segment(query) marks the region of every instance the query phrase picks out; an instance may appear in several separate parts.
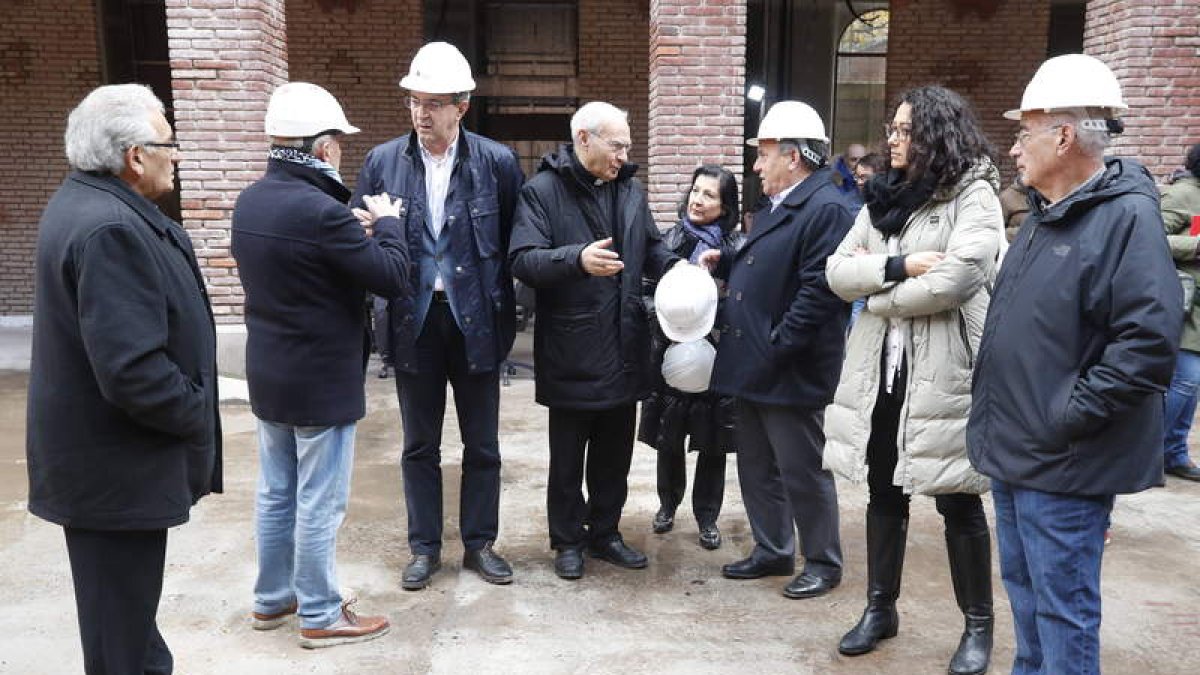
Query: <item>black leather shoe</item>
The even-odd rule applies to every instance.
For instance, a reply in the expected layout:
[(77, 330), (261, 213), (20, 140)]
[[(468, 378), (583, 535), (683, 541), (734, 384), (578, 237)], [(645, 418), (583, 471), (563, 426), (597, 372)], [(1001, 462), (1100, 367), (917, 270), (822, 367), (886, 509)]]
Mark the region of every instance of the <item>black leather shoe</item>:
[(1188, 464), (1173, 466), (1165, 469), (1166, 473), (1182, 479), (1193, 481), (1200, 481), (1200, 467), (1190, 461)]
[(647, 567), (648, 559), (644, 554), (628, 546), (622, 539), (618, 537), (597, 545), (592, 545), (590, 553), (593, 558), (601, 559), (621, 567), (629, 569), (639, 569)]
[(752, 556), (741, 560), (724, 565), (721, 570), (723, 576), (732, 579), (755, 579), (767, 576), (788, 576), (794, 573), (794, 559), (783, 558), (773, 561), (759, 561)]
[(554, 562), (554, 568), (556, 575), (563, 579), (570, 580), (575, 580), (579, 579), (583, 576), (584, 568), (584, 558), (581, 550), (577, 548), (566, 548), (558, 550), (556, 554)]
[(425, 588), (430, 582), (432, 576), (440, 567), (440, 555), (418, 554), (413, 556), (405, 568), (402, 577), (402, 588), (406, 590), (419, 590)]
[(663, 505), (657, 512), (653, 520), (653, 533), (660, 534), (666, 533), (672, 530), (674, 525), (674, 512)]
[(793, 599), (811, 598), (825, 595), (840, 584), (840, 579), (832, 579), (820, 576), (807, 572), (802, 572), (793, 579), (783, 590), (783, 596)]
[(474, 551), (468, 551), (464, 552), (463, 568), (475, 571), (487, 582), (500, 585), (512, 583), (513, 572), (509, 564), (498, 554), (492, 549), (492, 542), (488, 542), (481, 548)]
[(710, 524), (701, 525), (699, 531), (699, 543), (702, 548), (709, 550), (714, 550), (720, 547), (722, 541), (720, 532), (716, 525)]

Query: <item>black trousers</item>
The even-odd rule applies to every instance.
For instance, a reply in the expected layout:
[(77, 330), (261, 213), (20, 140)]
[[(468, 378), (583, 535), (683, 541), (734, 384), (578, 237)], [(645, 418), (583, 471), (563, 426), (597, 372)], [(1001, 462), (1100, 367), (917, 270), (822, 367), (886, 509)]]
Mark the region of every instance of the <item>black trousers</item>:
[[(631, 404), (606, 410), (586, 411), (549, 408), (550, 465), (548, 482), (547, 505), (551, 544), (554, 549), (581, 547), (586, 544), (599, 544), (620, 537), (618, 526), (628, 490), (627, 480), (633, 452), (636, 404)], [(587, 495), (586, 501), (581, 490), (586, 474)]]
[(447, 381), (452, 386), (463, 449), (460, 492), (460, 530), (466, 550), (477, 550), (497, 538), (501, 466), (498, 438), (499, 369), (475, 374), (468, 373), (465, 342), (448, 304), (434, 300), (430, 307), (425, 324), (416, 344), (419, 372), (415, 374), (396, 372), (396, 383), (402, 418), (404, 441), (401, 461), (407, 512), (410, 551), (414, 554), (440, 554), (443, 526), (441, 447)]
[[(698, 452), (692, 486), (692, 507), (695, 518), (701, 526), (714, 524), (719, 515), (722, 506), (726, 473), (726, 454), (718, 452)], [(686, 488), (686, 452), (659, 451), (657, 461), (657, 490), (661, 505), (673, 511), (682, 503)]]
[[(905, 367), (902, 363), (891, 393), (886, 392), (886, 366), (883, 370), (872, 418), (871, 431), (867, 448), (869, 499), (868, 509), (875, 514), (904, 518), (909, 514), (910, 496), (905, 494), (902, 488), (893, 484), (893, 477), (898, 461), (897, 434), (906, 391)], [(983, 534), (989, 531), (980, 496), (965, 493), (935, 495), (936, 509), (943, 516), (946, 532), (967, 535)]]
[(155, 622), (162, 587), (167, 536), (167, 530), (131, 531), (104, 531), (64, 528), (74, 587), (86, 675), (170, 674), (173, 670), (173, 658)]

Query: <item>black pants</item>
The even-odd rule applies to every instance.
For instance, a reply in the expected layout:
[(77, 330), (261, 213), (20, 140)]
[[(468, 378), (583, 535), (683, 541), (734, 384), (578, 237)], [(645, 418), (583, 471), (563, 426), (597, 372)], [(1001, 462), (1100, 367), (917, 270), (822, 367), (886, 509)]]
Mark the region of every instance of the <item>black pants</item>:
[[(549, 408), (550, 465), (548, 482), (547, 505), (551, 545), (556, 549), (579, 547), (589, 543), (598, 544), (620, 537), (618, 526), (628, 490), (627, 479), (633, 451), (636, 404), (631, 404), (606, 410), (586, 411)], [(588, 494), (586, 502), (582, 490), (585, 474)]]
[[(886, 366), (882, 370), (880, 386), (872, 416), (871, 432), (867, 448), (869, 499), (869, 510), (881, 516), (908, 517), (910, 496), (905, 494), (902, 488), (893, 484), (893, 476), (899, 459), (896, 441), (906, 388), (905, 369), (902, 363), (891, 393), (886, 392)], [(976, 494), (954, 493), (935, 496), (936, 509), (943, 516), (946, 532), (967, 535), (988, 533), (988, 527), (981, 498)]]
[(447, 303), (433, 301), (416, 345), (419, 372), (415, 374), (397, 372), (396, 379), (404, 433), (404, 444), (401, 462), (407, 511), (410, 551), (415, 554), (440, 554), (443, 526), (441, 459), (441, 446), (447, 382), (452, 385), (463, 448), (460, 497), (460, 529), (466, 550), (477, 550), (497, 538), (501, 463), (498, 438), (499, 370), (473, 374), (468, 372), (465, 342)]
[(388, 305), (388, 298), (371, 295), (372, 339), (374, 349), (379, 355), (384, 365), (393, 366), (391, 343), (391, 336)]
[[(721, 511), (726, 473), (726, 454), (718, 452), (698, 452), (692, 487), (692, 507), (697, 523), (703, 526), (715, 523)], [(661, 505), (673, 512), (682, 502), (686, 488), (686, 452), (659, 451), (657, 461), (657, 489)]]
[(104, 531), (63, 528), (72, 572), (86, 675), (170, 674), (173, 669), (173, 658), (156, 625), (156, 616), (162, 587), (167, 536), (166, 530), (134, 531)]

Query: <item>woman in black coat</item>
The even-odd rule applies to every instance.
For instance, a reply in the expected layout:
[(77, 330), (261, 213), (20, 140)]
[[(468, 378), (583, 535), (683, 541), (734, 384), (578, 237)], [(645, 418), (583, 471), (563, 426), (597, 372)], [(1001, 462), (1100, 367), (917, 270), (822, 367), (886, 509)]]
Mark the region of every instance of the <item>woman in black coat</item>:
[[(655, 390), (643, 403), (638, 439), (658, 450), (657, 479), (660, 507), (653, 521), (654, 533), (665, 533), (673, 528), (675, 511), (682, 501), (686, 487), (685, 440), (687, 449), (698, 453), (692, 491), (693, 512), (699, 525), (699, 544), (709, 550), (720, 547), (721, 539), (716, 523), (722, 505), (725, 477), (725, 454), (734, 452), (734, 400), (708, 392), (689, 394), (670, 387), (662, 378), (661, 367), (664, 352), (671, 343), (656, 323), (652, 344)], [(694, 171), (691, 186), (680, 202), (678, 224), (663, 233), (663, 243), (676, 254), (695, 264), (704, 250), (738, 247), (742, 236), (736, 229), (739, 218), (737, 183), (733, 173), (717, 165), (703, 165)], [(652, 298), (657, 284), (646, 282), (647, 296)]]

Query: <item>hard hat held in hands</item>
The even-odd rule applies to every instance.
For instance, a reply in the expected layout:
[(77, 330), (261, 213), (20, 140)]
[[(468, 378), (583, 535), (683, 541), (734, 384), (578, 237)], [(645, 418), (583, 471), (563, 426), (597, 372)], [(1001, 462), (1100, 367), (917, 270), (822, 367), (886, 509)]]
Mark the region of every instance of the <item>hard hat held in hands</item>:
[(452, 94), (473, 91), (476, 87), (468, 61), (457, 48), (447, 42), (430, 42), (418, 50), (411, 63), (409, 72), (399, 83), (401, 87), (411, 91), (433, 94)]
[(1063, 110), (1073, 108), (1107, 108), (1111, 116), (1115, 117), (1128, 108), (1122, 97), (1121, 87), (1113, 72), (1100, 60), (1084, 54), (1066, 54), (1046, 60), (1039, 68), (1025, 89), (1020, 108), (1004, 112), (1004, 118), (1020, 121), (1023, 112)]
[(348, 122), (342, 108), (333, 95), (320, 86), (305, 82), (292, 82), (279, 86), (271, 96), (265, 118), (265, 131), (268, 136), (288, 138), (306, 138), (331, 130), (348, 134), (359, 133), (359, 129)]
[(760, 123), (757, 137), (747, 140), (747, 145), (754, 147), (758, 146), (760, 140), (810, 139), (825, 142), (829, 141), (822, 120), (815, 110), (807, 104), (797, 101), (781, 101), (773, 104)]
[(707, 271), (697, 266), (682, 262), (673, 266), (660, 280), (654, 296), (656, 316), (665, 335), (674, 342), (687, 342), (703, 338), (712, 330), (717, 309), (718, 293), (715, 282)]
[(715, 349), (705, 338), (692, 341), (674, 344), (667, 348), (663, 358), (662, 375), (668, 386), (686, 393), (701, 393), (708, 390), (716, 354)]

